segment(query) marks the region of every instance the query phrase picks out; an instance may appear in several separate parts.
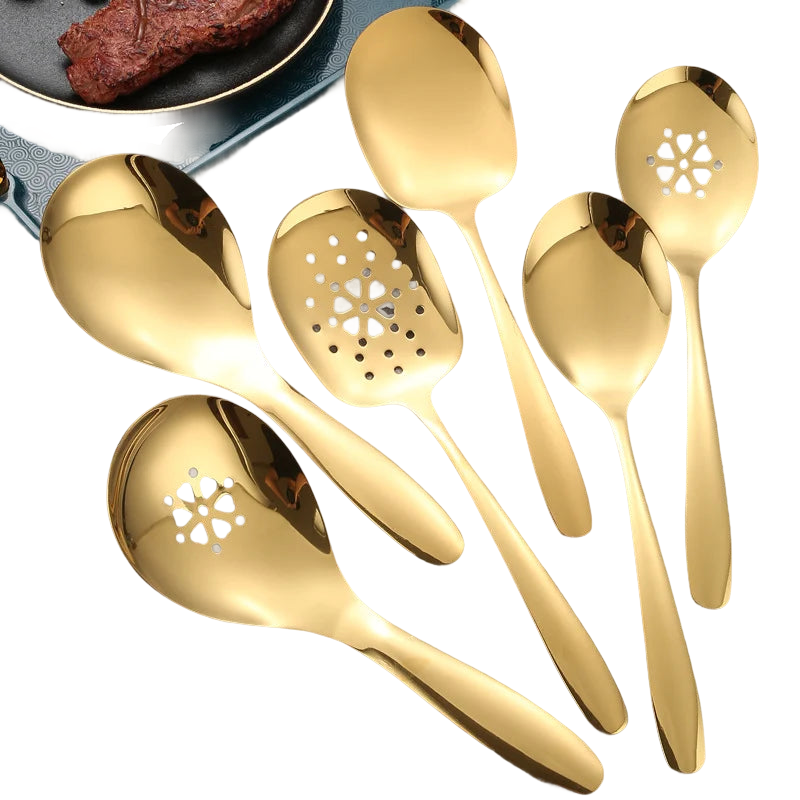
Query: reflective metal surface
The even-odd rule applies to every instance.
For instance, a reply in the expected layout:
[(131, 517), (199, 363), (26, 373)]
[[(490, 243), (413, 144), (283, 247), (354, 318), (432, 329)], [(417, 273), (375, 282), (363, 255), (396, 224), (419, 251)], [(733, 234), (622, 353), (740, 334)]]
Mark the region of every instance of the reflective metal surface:
[(457, 222), (469, 243), (479, 267), (497, 325), (532, 458), (547, 505), (559, 530), (567, 536), (582, 536), (592, 527), (587, 493), (575, 457), (540, 374), (488, 260), (475, 223), (475, 212), (480, 201), (502, 189), (512, 177), (517, 163), (515, 129), (507, 92), (498, 62), (485, 40), (463, 20), (445, 11), (422, 8), (399, 9), (378, 19), (361, 34), (351, 52), (345, 76), (347, 98), (353, 123), (364, 154), (385, 193), (403, 207), (443, 210)]
[(681, 66), (663, 71), (644, 84), (629, 103), (620, 125), (617, 142), (617, 168), (622, 196), (642, 213), (657, 235), (667, 256), (680, 275), (687, 315), (689, 374), (686, 513), (686, 545), (691, 593), (697, 603), (708, 608), (719, 608), (729, 600), (731, 581), (731, 536), (723, 469), (700, 321), (699, 300), (699, 277), (702, 266), (724, 245), (740, 225), (754, 196), (758, 167), (757, 143), (753, 124), (739, 96), (719, 77), (701, 68)]
[(671, 767), (681, 772), (694, 772), (702, 766), (705, 756), (702, 716), (692, 666), (670, 584), (634, 460), (627, 424), (628, 404), (655, 364), (666, 338), (671, 310), (671, 293), (666, 261), (658, 242), (640, 215), (620, 200), (598, 193), (574, 195), (558, 204), (545, 215), (532, 236), (525, 263), (523, 286), (528, 317), (542, 348), (562, 373), (605, 412), (613, 428), (623, 465), (631, 519), (652, 702), (664, 754)]
[(270, 254), (269, 280), (278, 311), (300, 352), (327, 388), (341, 400), (363, 406), (399, 403), (413, 411), (438, 439), (461, 476), (488, 527), (565, 682), (589, 720), (599, 729), (612, 734), (624, 728), (628, 716), (618, 689), (606, 665), (578, 618), (503, 509), (459, 450), (432, 405), (432, 388), (456, 365), (462, 350), (462, 336), (456, 311), (435, 258), (421, 232), (403, 209), (386, 199), (360, 190), (335, 190), (316, 195), (293, 209), (279, 226)]
[(98, 341), (130, 358), (225, 387), (250, 400), (281, 424), (356, 504), (409, 550), (434, 563), (450, 563), (459, 557), (464, 543), (453, 523), (436, 502), (391, 461), (290, 387), (267, 363), (255, 337), (246, 278), (239, 248), (223, 214), (197, 183), (176, 168), (145, 156), (129, 155), (101, 158), (78, 168), (55, 190), (42, 222), (42, 256), (54, 292), (71, 317)]
[(154, 589), (191, 610), (227, 621), (309, 631), (341, 641), (360, 651), (392, 673), (465, 731), (530, 775), (580, 793), (592, 792), (602, 782), (603, 770), (596, 756), (577, 736), (544, 711), (502, 684), (405, 633), (371, 611), (356, 597), (340, 573), (313, 492), (293, 456), (275, 432), (254, 415), (227, 401), (205, 397), (184, 397), (164, 402), (141, 417), (122, 439), (112, 462), (108, 492), (109, 510), (117, 540), (132, 566)]

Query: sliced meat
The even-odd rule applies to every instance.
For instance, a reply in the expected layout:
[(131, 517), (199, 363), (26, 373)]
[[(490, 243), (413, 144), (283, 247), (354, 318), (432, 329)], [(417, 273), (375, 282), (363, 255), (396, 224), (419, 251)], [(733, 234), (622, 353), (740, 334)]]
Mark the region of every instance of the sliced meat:
[(193, 55), (243, 47), (262, 35), (291, 9), (296, 0), (111, 0), (110, 4), (81, 23), (74, 23), (59, 39), (59, 45), (73, 63), (67, 69), (67, 76), (73, 88), (87, 103), (95, 105), (108, 104), (118, 97), (135, 91), (189, 60)]

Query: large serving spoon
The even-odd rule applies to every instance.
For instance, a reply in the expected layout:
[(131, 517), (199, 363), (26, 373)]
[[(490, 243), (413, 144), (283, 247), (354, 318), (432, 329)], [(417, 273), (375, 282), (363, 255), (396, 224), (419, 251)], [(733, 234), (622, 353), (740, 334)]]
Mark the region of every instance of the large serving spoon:
[(639, 214), (620, 201), (601, 193), (578, 194), (556, 205), (544, 217), (533, 234), (526, 257), (523, 288), (529, 320), (544, 351), (563, 374), (606, 413), (614, 431), (624, 471), (631, 520), (652, 702), (664, 753), (671, 767), (681, 772), (694, 772), (702, 766), (705, 755), (701, 710), (690, 658), (661, 552), (635, 464), (627, 423), (628, 404), (657, 361), (666, 337), (671, 311), (671, 293), (666, 261), (657, 240)]
[(464, 21), (447, 12), (425, 8), (402, 8), (379, 18), (362, 33), (351, 52), (346, 69), (346, 93), (352, 120), (363, 152), (384, 192), (402, 207), (444, 211), (459, 225), (475, 256), (499, 332), (532, 459), (544, 497), (558, 529), (567, 536), (581, 536), (591, 529), (591, 514), (587, 494), (572, 448), (541, 376), (489, 262), (474, 219), (478, 204), (507, 185), (516, 167), (516, 143), (514, 123), (500, 67), (486, 41)]
[(44, 214), (41, 238), (43, 260), (54, 292), (71, 317), (97, 340), (123, 355), (170, 371), (215, 383), (245, 397), (282, 425), (333, 480), (366, 513), (410, 551), (433, 563), (450, 563), (459, 557), (464, 543), (453, 522), (428, 494), (394, 463), (289, 386), (270, 366), (256, 340), (245, 273), (237, 243), (221, 211), (197, 183), (173, 166), (145, 156), (127, 155), (99, 159), (76, 169), (55, 191)]
[(506, 686), (405, 633), (371, 611), (355, 596), (338, 569), (324, 523), (307, 480), (285, 443), (260, 419), (229, 401), (197, 396), (173, 399), (155, 407), (138, 420), (122, 439), (112, 462), (108, 492), (110, 516), (118, 542), (133, 567), (157, 591), (189, 609), (222, 620), (262, 626), (303, 630), (336, 639), (357, 649), (408, 685), (448, 718), (498, 754), (532, 776), (581, 793), (593, 792), (603, 780), (602, 765), (586, 744), (557, 720)]
[(661, 72), (643, 85), (630, 102), (620, 124), (616, 151), (618, 176), (623, 197), (644, 215), (681, 279), (686, 311), (688, 350), (688, 410), (686, 516), (686, 545), (690, 589), (695, 602), (707, 608), (720, 608), (729, 600), (731, 583), (731, 532), (720, 447), (701, 327), (699, 303), (699, 281), (701, 268), (730, 238), (742, 222), (754, 195), (758, 168), (757, 138), (749, 115), (737, 93), (719, 77), (701, 68), (681, 66)]
[(269, 281), (278, 312), (298, 349), (325, 386), (340, 400), (359, 406), (402, 404), (414, 412), (437, 438), (462, 478), (503, 557), (561, 675), (588, 719), (600, 730), (613, 734), (624, 727), (628, 716), (621, 695), (600, 653), (565, 598), (488, 488), (463, 455), (435, 411), (431, 396), (434, 387), (458, 362), (462, 348), (462, 335), (454, 306), (437, 263), (422, 233), (406, 213), (392, 202), (363, 190), (333, 190), (314, 196), (295, 207), (278, 227), (269, 256)]

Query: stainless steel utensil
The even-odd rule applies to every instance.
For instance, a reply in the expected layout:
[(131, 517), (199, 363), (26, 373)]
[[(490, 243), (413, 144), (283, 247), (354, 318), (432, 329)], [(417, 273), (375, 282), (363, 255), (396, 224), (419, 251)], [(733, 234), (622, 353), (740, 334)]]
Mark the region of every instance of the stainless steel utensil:
[(627, 713), (620, 692), (602, 656), (565, 598), (486, 485), (461, 452), (432, 405), (433, 387), (456, 365), (462, 350), (462, 336), (457, 315), (438, 265), (422, 233), (403, 210), (390, 201), (363, 190), (334, 190), (312, 197), (294, 208), (280, 225), (272, 245), (269, 262), (270, 285), (280, 316), (304, 358), (329, 390), (341, 400), (363, 406), (400, 403), (415, 413), (442, 445), (465, 484), (489, 530), (563, 679), (589, 721), (605, 733), (616, 733), (626, 725)]
[(112, 462), (108, 491), (109, 510), (117, 540), (131, 565), (153, 588), (180, 605), (217, 619), (262, 626), (305, 630), (344, 642), (385, 668), (459, 726), (507, 760), (537, 778), (583, 794), (598, 788), (603, 776), (602, 765), (586, 744), (554, 718), (506, 686), (405, 633), (370, 610), (355, 596), (338, 569), (324, 523), (308, 481), (283, 440), (256, 416), (229, 402), (207, 397), (182, 397), (161, 404), (144, 415), (123, 437)]
[(721, 78), (704, 69), (682, 66), (663, 71), (646, 82), (631, 100), (620, 123), (616, 147), (618, 177), (624, 198), (645, 216), (681, 279), (686, 311), (688, 350), (688, 419), (686, 509), (686, 546), (691, 594), (697, 603), (707, 608), (720, 608), (730, 599), (732, 560), (730, 523), (719, 440), (700, 320), (699, 283), (701, 269), (740, 226), (753, 198), (758, 170), (758, 151), (753, 123), (740, 97)]
[(439, 210), (451, 216), (461, 228), (475, 256), (497, 325), (534, 466), (545, 499), (558, 529), (567, 536), (582, 536), (591, 529), (591, 514), (583, 479), (566, 435), (545, 385), (493, 271), (476, 227), (475, 214), (479, 203), (508, 184), (516, 167), (516, 138), (510, 103), (500, 68), (487, 42), (463, 20), (445, 11), (422, 8), (399, 9), (378, 19), (361, 34), (350, 55), (345, 76), (346, 94), (353, 123), (364, 155), (387, 196), (403, 207)]

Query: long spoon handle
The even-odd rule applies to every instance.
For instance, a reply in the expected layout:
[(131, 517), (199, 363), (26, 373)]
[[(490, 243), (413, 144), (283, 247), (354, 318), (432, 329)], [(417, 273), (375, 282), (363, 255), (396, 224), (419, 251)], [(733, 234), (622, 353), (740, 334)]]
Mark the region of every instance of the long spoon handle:
[(336, 637), (363, 653), (406, 684), (453, 722), (502, 757), (535, 778), (584, 794), (595, 790), (603, 780), (603, 768), (596, 756), (582, 740), (560, 722), (527, 699), (490, 677), (400, 630), (363, 606), (359, 606), (360, 613), (353, 615), (339, 630)]
[(277, 376), (272, 376), (268, 392), (260, 384), (240, 393), (281, 425), (329, 477), (372, 519), (404, 547), (426, 561), (439, 564), (448, 564), (456, 561), (463, 551), (463, 538), (452, 520), (433, 498), (394, 462), (352, 431), (337, 421)]
[(575, 537), (585, 535), (591, 529), (591, 512), (584, 482), (568, 438), (536, 364), (493, 271), (475, 223), (474, 214), (462, 219), (456, 219), (474, 255), (493, 311), (534, 467), (548, 508), (559, 531), (564, 535)]
[(491, 534), (563, 679), (587, 718), (596, 728), (607, 733), (617, 733), (627, 723), (627, 712), (618, 688), (606, 664), (591, 638), (557, 586), (490, 491), (463, 455), (438, 416), (432, 403), (416, 403), (413, 409), (441, 444), (464, 482)]
[(706, 759), (701, 708), (690, 657), (667, 573), (635, 463), (626, 418), (621, 415), (610, 418), (623, 466), (630, 513), (652, 703), (665, 756), (670, 766), (677, 771), (688, 773), (698, 770)]
[(688, 416), (686, 498), (685, 518), (687, 559), (690, 587), (693, 599), (701, 606), (712, 609), (726, 605), (730, 595), (732, 559), (731, 535), (725, 483), (715, 414), (701, 326), (699, 303), (699, 275), (680, 275), (686, 311), (688, 352)]

